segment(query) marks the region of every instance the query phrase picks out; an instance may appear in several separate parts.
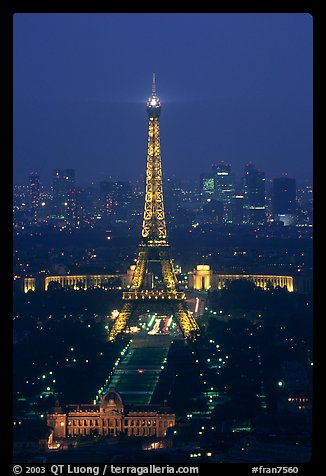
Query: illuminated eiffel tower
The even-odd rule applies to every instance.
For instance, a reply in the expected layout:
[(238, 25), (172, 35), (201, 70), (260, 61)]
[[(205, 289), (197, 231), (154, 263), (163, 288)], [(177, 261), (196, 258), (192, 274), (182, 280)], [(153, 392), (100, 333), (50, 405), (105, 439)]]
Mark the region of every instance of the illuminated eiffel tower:
[[(140, 315), (150, 310), (157, 310), (166, 315), (172, 315), (179, 326), (184, 338), (195, 338), (199, 331), (198, 325), (188, 308), (185, 293), (178, 290), (178, 284), (167, 238), (163, 196), (161, 154), (160, 150), (159, 121), (161, 106), (159, 99), (156, 94), (155, 74), (153, 74), (152, 89), (152, 94), (147, 103), (147, 111), (149, 116), (148, 131), (148, 145), (146, 175), (146, 186), (142, 232), (142, 238), (138, 248), (136, 264), (132, 277), (129, 291), (123, 293), (123, 307), (115, 321), (108, 338), (112, 342), (120, 332), (126, 331), (128, 326)], [(149, 266), (159, 262), (162, 276), (161, 287), (152, 285), (148, 287), (148, 276)]]

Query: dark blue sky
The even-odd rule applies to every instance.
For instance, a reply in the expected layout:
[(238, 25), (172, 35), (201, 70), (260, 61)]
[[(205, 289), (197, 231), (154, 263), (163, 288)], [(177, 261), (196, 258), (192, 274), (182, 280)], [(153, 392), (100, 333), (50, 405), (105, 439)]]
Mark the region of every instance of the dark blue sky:
[(201, 173), (209, 170), (212, 163), (223, 160), (231, 164), (238, 180), (243, 176), (244, 165), (250, 161), (266, 172), (267, 178), (273, 178), (285, 173), (300, 180), (312, 179), (312, 41), (313, 19), (309, 14), (232, 14), (211, 13), (149, 14), (15, 14), (14, 19), (14, 183), (26, 183), (29, 171), (39, 171), (43, 183), (50, 184), (53, 168), (75, 168), (78, 181), (82, 184), (111, 177), (123, 179), (144, 178), (147, 138), (147, 118), (145, 103), (151, 92), (151, 77), (154, 70), (157, 77), (157, 92), (162, 104), (161, 123), (161, 147), (164, 174), (196, 179)]

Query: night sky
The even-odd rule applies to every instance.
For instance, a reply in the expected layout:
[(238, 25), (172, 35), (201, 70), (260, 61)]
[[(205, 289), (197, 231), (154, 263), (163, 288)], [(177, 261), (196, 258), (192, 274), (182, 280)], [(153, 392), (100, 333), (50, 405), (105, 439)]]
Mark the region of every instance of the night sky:
[(147, 123), (146, 102), (151, 93), (152, 71), (156, 73), (158, 95), (162, 104), (161, 121), (161, 144), (164, 175), (196, 180), (201, 173), (209, 171), (212, 163), (223, 160), (231, 165), (239, 181), (249, 160), (265, 172), (268, 179), (286, 173), (300, 181), (312, 179), (312, 47), (313, 19), (309, 14), (249, 14), (188, 13), (174, 14), (114, 14), (15, 14), (14, 19), (14, 183), (27, 183), (28, 172), (37, 171), (43, 184), (50, 184), (53, 168), (75, 168), (77, 181), (81, 184), (112, 178), (124, 180), (144, 177), (147, 141)]

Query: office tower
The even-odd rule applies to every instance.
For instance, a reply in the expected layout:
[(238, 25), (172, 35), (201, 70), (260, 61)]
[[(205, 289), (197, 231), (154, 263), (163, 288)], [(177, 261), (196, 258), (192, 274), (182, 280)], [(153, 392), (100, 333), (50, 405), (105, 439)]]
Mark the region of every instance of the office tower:
[(214, 192), (214, 178), (213, 174), (211, 174), (205, 173), (200, 175), (200, 194), (202, 203), (205, 203), (209, 198), (213, 198)]
[(266, 221), (266, 185), (265, 172), (256, 169), (255, 164), (250, 163), (245, 166), (244, 190), (245, 198), (245, 222), (252, 224), (264, 224)]
[(75, 190), (75, 171), (72, 169), (55, 169), (53, 173), (53, 201), (52, 212), (55, 217), (66, 219), (66, 215), (69, 193), (71, 197), (72, 190)]
[(231, 204), (235, 189), (234, 182), (234, 177), (231, 171), (231, 164), (226, 164), (223, 160), (216, 164), (212, 164), (212, 173), (214, 180), (214, 196), (215, 200), (223, 203), (224, 211), (224, 222), (231, 223)]
[(242, 225), (244, 221), (244, 203), (245, 199), (244, 195), (235, 195), (232, 197), (231, 206), (231, 218), (232, 224), (238, 225)]
[(279, 178), (275, 178), (273, 181), (272, 200), (272, 209), (274, 220), (283, 222), (285, 226), (286, 225), (291, 225), (295, 223), (295, 217), (297, 209), (296, 198), (296, 180), (292, 178), (284, 177)]

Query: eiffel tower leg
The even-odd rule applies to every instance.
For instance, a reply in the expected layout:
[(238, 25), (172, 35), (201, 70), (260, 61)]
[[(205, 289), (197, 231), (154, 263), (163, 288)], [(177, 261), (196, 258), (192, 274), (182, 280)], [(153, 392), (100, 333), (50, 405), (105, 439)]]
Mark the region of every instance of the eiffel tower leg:
[(114, 341), (117, 335), (123, 331), (126, 327), (128, 321), (135, 307), (135, 303), (125, 302), (118, 316), (115, 321), (108, 338), (109, 341)]
[(198, 325), (196, 321), (193, 317), (187, 306), (186, 302), (182, 301), (177, 301), (173, 304), (174, 310), (174, 314), (178, 323), (179, 324), (184, 337), (187, 338), (192, 335), (194, 336), (199, 333)]
[(139, 251), (138, 253), (136, 265), (132, 278), (131, 283), (131, 289), (136, 290), (140, 289), (143, 283), (146, 269), (147, 259), (147, 252), (145, 251)]
[(166, 258), (162, 259), (161, 257), (160, 262), (162, 271), (162, 275), (165, 286), (168, 291), (176, 291), (176, 279), (173, 267), (173, 265), (170, 259), (166, 259)]

